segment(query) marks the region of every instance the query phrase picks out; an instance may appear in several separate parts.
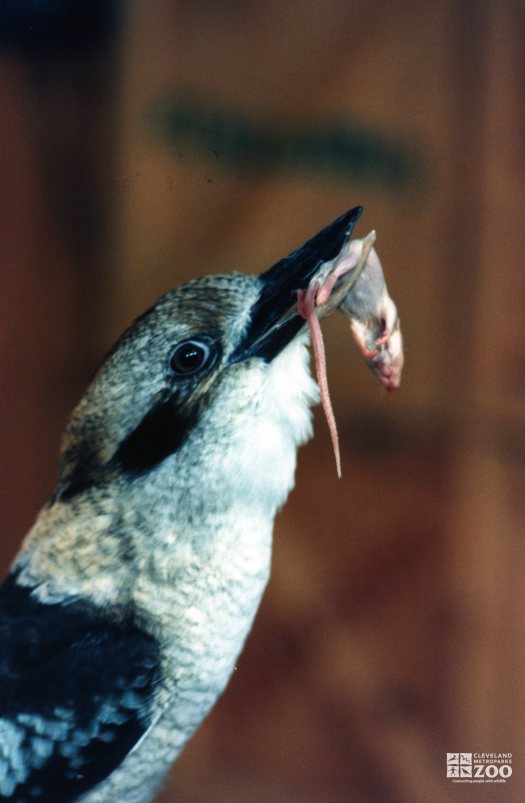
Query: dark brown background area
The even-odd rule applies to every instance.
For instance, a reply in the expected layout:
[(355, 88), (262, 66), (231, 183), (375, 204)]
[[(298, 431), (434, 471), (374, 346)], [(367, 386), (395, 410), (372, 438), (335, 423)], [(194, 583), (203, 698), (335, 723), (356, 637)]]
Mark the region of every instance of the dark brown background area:
[[(180, 2), (156, 0), (114, 5), (80, 2), (63, 24), (15, 19), (2, 8), (0, 65), (1, 467), (2, 571), (53, 487), (59, 437), (69, 412), (106, 349), (127, 323), (163, 292), (190, 276), (235, 269), (259, 273), (346, 209), (361, 203), (365, 209), (357, 234), (377, 229), (377, 245), (403, 324), (408, 359), (402, 391), (388, 398), (357, 356), (344, 318), (330, 318), (325, 327), (331, 389), (342, 440), (344, 480), (337, 482), (325, 421), (317, 415), (315, 440), (300, 452), (296, 489), (276, 524), (272, 581), (229, 689), (181, 757), (160, 800), (182, 803), (419, 803), (423, 801), (520, 801), (525, 799), (524, 582), (525, 457), (524, 82), (525, 7), (522, 2), (380, 1)], [(513, 752), (515, 774), (506, 786), (457, 786), (445, 779), (445, 752)], [(333, 131), (345, 140), (334, 162)]]

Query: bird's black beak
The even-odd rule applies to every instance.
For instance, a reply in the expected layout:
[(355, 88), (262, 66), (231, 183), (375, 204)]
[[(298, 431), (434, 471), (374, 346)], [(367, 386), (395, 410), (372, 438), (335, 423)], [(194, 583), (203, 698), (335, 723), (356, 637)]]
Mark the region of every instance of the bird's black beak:
[(269, 362), (292, 340), (304, 325), (304, 320), (297, 311), (285, 315), (296, 303), (295, 290), (306, 290), (311, 279), (323, 264), (333, 259), (338, 255), (351, 234), (362, 211), (362, 207), (356, 207), (342, 215), (323, 229), (299, 248), (260, 275), (261, 288), (259, 297), (253, 306), (250, 322), (240, 344), (232, 355), (230, 360), (237, 362), (254, 357), (259, 357)]

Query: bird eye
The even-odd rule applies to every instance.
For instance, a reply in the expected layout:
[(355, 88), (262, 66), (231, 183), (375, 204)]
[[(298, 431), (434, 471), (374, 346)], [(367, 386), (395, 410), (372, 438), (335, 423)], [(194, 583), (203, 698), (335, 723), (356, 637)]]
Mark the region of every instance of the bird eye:
[(212, 351), (209, 345), (203, 342), (194, 340), (188, 340), (178, 345), (173, 352), (170, 361), (170, 365), (174, 373), (188, 375), (195, 373), (203, 368), (209, 363)]

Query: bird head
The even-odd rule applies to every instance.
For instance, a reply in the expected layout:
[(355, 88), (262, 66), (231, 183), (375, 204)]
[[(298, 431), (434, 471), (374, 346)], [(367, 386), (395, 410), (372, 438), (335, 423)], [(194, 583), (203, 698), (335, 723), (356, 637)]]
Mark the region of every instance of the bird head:
[(295, 447), (310, 435), (310, 404), (316, 397), (316, 387), (308, 372), (303, 319), (295, 309), (295, 290), (304, 289), (321, 264), (335, 257), (347, 240), (362, 210), (357, 207), (336, 220), (304, 245), (258, 276), (235, 273), (195, 279), (168, 293), (131, 325), (108, 355), (71, 418), (63, 443), (60, 475), (56, 498), (65, 500), (126, 478), (138, 483), (169, 465), (171, 478), (176, 474), (178, 489), (195, 482), (195, 476), (227, 485), (227, 476), (238, 476), (263, 455), (271, 464), (273, 451), (289, 441), (286, 460), (295, 466)]

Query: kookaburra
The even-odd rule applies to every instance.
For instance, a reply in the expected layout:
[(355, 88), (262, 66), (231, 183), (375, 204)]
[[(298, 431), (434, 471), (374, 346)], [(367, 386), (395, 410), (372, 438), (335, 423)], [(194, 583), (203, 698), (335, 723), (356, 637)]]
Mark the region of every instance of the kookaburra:
[(166, 294), (128, 329), (108, 355), (72, 415), (64, 436), (56, 491), (25, 540), (0, 590), (0, 799), (22, 803), (143, 803), (152, 799), (170, 765), (224, 689), (252, 623), (268, 579), (274, 517), (293, 487), (297, 447), (312, 435), (311, 406), (318, 398), (317, 386), (309, 373), (307, 325), (295, 308), (297, 291), (305, 290), (317, 270), (339, 254), (362, 210), (357, 208), (346, 213), (297, 250), (258, 276), (235, 273), (197, 278)]

